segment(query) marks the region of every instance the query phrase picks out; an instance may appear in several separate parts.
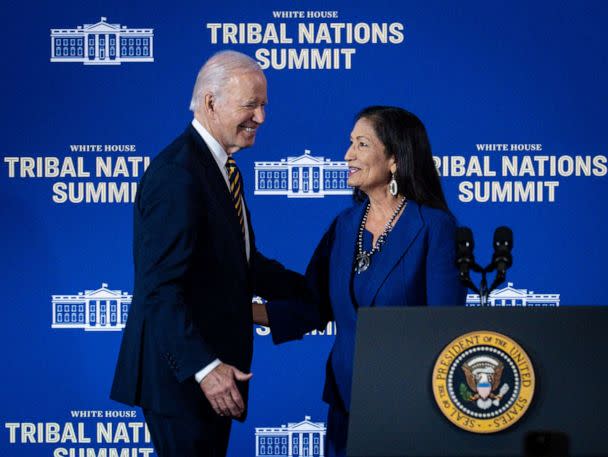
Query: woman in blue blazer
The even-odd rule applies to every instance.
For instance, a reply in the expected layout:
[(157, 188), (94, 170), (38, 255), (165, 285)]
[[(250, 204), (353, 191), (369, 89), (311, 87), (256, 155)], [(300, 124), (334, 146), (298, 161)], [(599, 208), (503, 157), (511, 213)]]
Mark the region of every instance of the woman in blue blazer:
[(456, 222), (448, 209), (434, 163), (426, 131), (421, 121), (413, 114), (396, 107), (373, 106), (358, 113), (350, 138), (350, 146), (345, 156), (349, 169), (348, 185), (355, 188), (355, 205), (339, 214), (323, 237), (312, 258), (306, 274), (312, 296), (283, 301), (271, 301), (265, 305), (254, 305), (254, 321), (271, 327), (274, 342), (279, 343), (299, 338), (314, 328), (323, 329), (330, 320), (336, 320), (337, 336), (328, 361), (323, 399), (329, 403), (326, 456), (345, 456), (350, 400), (357, 308), (373, 306), (448, 306), (465, 304), (466, 290), (460, 285), (454, 259)]

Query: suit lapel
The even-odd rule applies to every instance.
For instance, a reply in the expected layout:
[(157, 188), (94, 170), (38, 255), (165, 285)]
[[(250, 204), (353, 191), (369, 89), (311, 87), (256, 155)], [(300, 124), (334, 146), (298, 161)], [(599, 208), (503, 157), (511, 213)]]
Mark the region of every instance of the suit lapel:
[(372, 306), (375, 298), (386, 279), (395, 266), (406, 253), (411, 245), (418, 235), (423, 225), (422, 219), (420, 215), (420, 208), (418, 204), (414, 202), (409, 202), (403, 212), (394, 228), (388, 236), (386, 241), (380, 252), (375, 254), (372, 258), (372, 268), (366, 272), (360, 273), (364, 275), (367, 273), (371, 273), (367, 280), (366, 286), (359, 301), (359, 306)]
[(238, 247), (239, 252), (245, 260), (246, 258), (245, 245), (243, 235), (242, 235), (240, 222), (236, 213), (231, 195), (226, 184), (224, 177), (218, 167), (217, 163), (213, 157), (211, 152), (206, 144), (195, 129), (190, 124), (189, 129), (189, 133), (199, 152), (200, 162), (203, 166), (203, 174), (202, 179), (213, 196), (208, 201), (215, 206), (220, 214), (224, 217), (226, 223), (223, 225), (230, 236), (234, 237), (236, 242), (230, 244)]
[(352, 209), (353, 211), (349, 218), (344, 218), (343, 222), (336, 227), (336, 240), (341, 240), (337, 245), (337, 249), (332, 257), (332, 267), (330, 271), (330, 275), (336, 275), (336, 290), (340, 291), (345, 290), (349, 291), (349, 296), (354, 304), (358, 304), (352, 290), (352, 281), (358, 231), (361, 220), (366, 207), (367, 201)]

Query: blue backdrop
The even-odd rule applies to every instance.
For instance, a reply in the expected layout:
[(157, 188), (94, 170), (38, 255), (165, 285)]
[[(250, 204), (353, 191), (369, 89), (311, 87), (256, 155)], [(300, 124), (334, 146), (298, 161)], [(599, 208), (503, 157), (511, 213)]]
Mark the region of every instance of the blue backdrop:
[[(606, 234), (607, 149), (605, 143), (607, 8), (605, 2), (437, 2), (270, 1), (252, 2), (71, 1), (2, 3), (2, 137), (0, 144), (1, 278), (6, 311), (0, 340), (5, 350), (5, 369), (2, 377), (0, 455), (31, 456), (146, 455), (152, 447), (139, 427), (143, 415), (107, 399), (132, 286), (131, 233), (133, 191), (146, 163), (190, 123), (189, 101), (197, 70), (212, 53), (229, 47), (258, 58), (265, 65), (269, 88), (267, 118), (254, 147), (237, 154), (260, 250), (302, 272), (315, 246), (336, 213), (352, 203), (340, 173), (354, 114), (371, 103), (397, 105), (415, 112), (426, 124), (450, 207), (462, 224), (474, 228), (479, 261), (490, 260), (492, 231), (499, 225), (509, 225), (515, 233), (514, 264), (497, 305), (552, 305), (605, 304), (602, 269), (608, 254)], [(324, 427), (326, 408), (320, 399), (326, 357), (333, 340), (333, 330), (276, 348), (261, 327), (256, 335), (249, 419), (233, 428), (229, 456), (257, 455), (256, 429), (306, 422), (301, 427)], [(298, 189), (285, 187), (286, 174), (304, 163), (312, 175), (298, 175)], [(280, 68), (283, 54), (289, 58), (293, 68)], [(315, 36), (310, 44), (304, 31)], [(239, 26), (252, 33), (239, 34)]]

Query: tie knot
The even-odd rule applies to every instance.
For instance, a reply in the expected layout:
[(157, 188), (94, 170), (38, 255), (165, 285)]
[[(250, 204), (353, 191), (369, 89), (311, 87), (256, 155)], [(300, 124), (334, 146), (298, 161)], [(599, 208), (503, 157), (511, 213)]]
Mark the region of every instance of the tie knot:
[(231, 169), (233, 169), (237, 167), (235, 160), (231, 157), (233, 156), (228, 156), (226, 163), (226, 168)]

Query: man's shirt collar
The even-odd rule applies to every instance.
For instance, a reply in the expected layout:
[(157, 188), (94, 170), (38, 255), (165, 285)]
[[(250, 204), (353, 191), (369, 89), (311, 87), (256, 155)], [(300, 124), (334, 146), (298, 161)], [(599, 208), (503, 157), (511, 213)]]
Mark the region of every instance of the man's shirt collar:
[(209, 148), (215, 160), (220, 168), (221, 169), (225, 168), (226, 163), (228, 156), (220, 144), (203, 126), (195, 117), (192, 121), (192, 125), (202, 138)]

